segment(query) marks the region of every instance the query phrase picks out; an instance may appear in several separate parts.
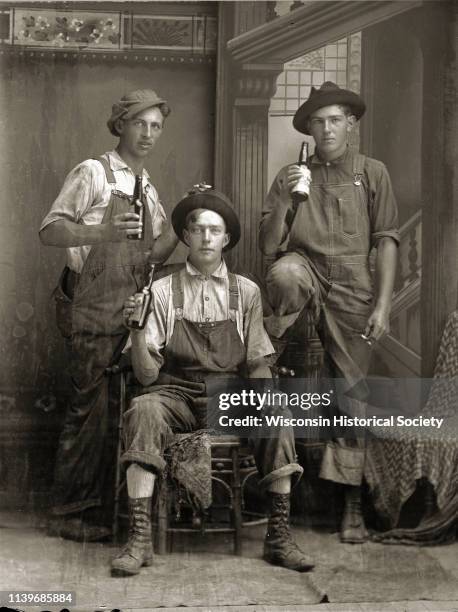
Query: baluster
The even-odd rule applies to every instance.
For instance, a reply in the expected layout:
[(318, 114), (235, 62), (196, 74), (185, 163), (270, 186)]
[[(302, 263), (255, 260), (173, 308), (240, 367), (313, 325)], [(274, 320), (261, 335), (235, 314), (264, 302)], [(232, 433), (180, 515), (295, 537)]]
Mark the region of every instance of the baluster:
[(419, 278), (419, 274), (417, 242), (417, 230), (418, 226), (415, 226), (409, 233), (409, 253), (408, 251), (409, 270), (410, 272), (407, 278), (408, 282), (413, 282)]

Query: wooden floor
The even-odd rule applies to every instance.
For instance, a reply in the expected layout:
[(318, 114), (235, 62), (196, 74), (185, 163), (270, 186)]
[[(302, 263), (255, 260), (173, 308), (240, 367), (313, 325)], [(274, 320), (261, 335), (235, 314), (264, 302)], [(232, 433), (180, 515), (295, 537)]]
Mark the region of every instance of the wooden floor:
[[(142, 569), (141, 575), (127, 579), (111, 578), (109, 571), (109, 560), (118, 551), (114, 544), (81, 544), (47, 536), (40, 521), (33, 517), (0, 513), (0, 590), (36, 590), (47, 591), (58, 588), (75, 591), (77, 595), (76, 605), (68, 608), (73, 612), (107, 611), (116, 608), (126, 612), (145, 612), (160, 608), (170, 612), (272, 612), (314, 612), (338, 611), (345, 612), (412, 611), (425, 612), (458, 611), (458, 543), (445, 546), (424, 548), (400, 546), (388, 546), (372, 543), (359, 546), (342, 545), (335, 534), (294, 527), (297, 542), (317, 560), (316, 570), (310, 574), (299, 574), (265, 564), (261, 559), (263, 528), (259, 526), (245, 535), (243, 557), (234, 557), (231, 550), (231, 541), (224, 535), (203, 538), (195, 537), (177, 540), (172, 554), (158, 557), (153, 567)], [(28, 612), (59, 611), (64, 607), (23, 607), (15, 606)], [(0, 609), (6, 602), (0, 599)]]

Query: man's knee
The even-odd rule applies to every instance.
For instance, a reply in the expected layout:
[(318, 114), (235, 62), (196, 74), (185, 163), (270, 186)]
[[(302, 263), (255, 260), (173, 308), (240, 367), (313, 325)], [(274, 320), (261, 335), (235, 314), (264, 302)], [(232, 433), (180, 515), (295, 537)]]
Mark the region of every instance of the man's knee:
[(266, 282), (268, 289), (287, 294), (295, 293), (298, 291), (304, 295), (314, 295), (314, 290), (313, 283), (306, 269), (298, 263), (286, 260), (288, 258), (281, 258), (271, 266), (266, 276)]
[(138, 427), (154, 428), (158, 428), (165, 424), (164, 412), (164, 408), (160, 401), (155, 398), (153, 394), (149, 394), (136, 397), (131, 400), (128, 410), (124, 413), (123, 418), (124, 424), (134, 425)]

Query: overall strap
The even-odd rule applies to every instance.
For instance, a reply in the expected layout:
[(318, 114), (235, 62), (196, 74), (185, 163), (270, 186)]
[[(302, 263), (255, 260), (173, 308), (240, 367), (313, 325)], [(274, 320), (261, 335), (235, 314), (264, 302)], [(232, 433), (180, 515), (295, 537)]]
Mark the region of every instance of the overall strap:
[[(180, 270), (172, 274), (172, 297), (173, 307), (175, 311), (175, 317), (182, 320), (183, 314), (184, 295), (182, 287)], [(229, 288), (229, 305), (230, 317), (232, 320), (238, 310), (239, 296), (239, 292), (236, 274), (228, 272)]]
[[(113, 185), (116, 186), (116, 180), (113, 172), (107, 160), (103, 157), (93, 158), (100, 162), (103, 168), (105, 173), (106, 179), (109, 185)], [(132, 196), (114, 188), (112, 188), (112, 194), (117, 196), (122, 199), (130, 201), (132, 200)]]
[(356, 153), (355, 157), (354, 155), (353, 168), (354, 184), (357, 186), (361, 185), (364, 175), (364, 171), (366, 156), (360, 153)]
[(229, 288), (229, 316), (231, 320), (235, 320), (236, 315), (238, 310), (239, 296), (239, 292), (237, 278), (235, 274), (231, 272), (228, 272)]
[(110, 184), (116, 184), (116, 181), (113, 172), (110, 167), (108, 161), (103, 157), (101, 156), (97, 158), (93, 158), (95, 159), (101, 163), (103, 168), (104, 169), (107, 181)]
[(175, 311), (175, 319), (183, 319), (183, 311), (184, 297), (182, 285), (181, 280), (181, 275), (180, 270), (172, 274), (172, 295), (173, 307)]

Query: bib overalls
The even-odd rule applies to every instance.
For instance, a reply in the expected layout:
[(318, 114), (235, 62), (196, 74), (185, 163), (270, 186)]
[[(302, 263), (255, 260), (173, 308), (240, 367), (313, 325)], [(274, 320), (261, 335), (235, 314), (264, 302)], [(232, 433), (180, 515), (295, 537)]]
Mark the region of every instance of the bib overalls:
[[(105, 374), (106, 368), (117, 362), (127, 340), (128, 332), (123, 324), (122, 311), (125, 299), (139, 290), (144, 286), (148, 269), (147, 263), (154, 243), (150, 210), (145, 205), (143, 226), (144, 240), (97, 244), (92, 246), (80, 275), (68, 270), (66, 286), (68, 294), (61, 293), (55, 299), (66, 300), (66, 312), (71, 315), (59, 325), (69, 338), (72, 393), (59, 441), (55, 467), (53, 495), (53, 514), (63, 515), (102, 505), (108, 498), (104, 494), (105, 482), (110, 473), (112, 464), (111, 447), (106, 440), (110, 425), (108, 394), (108, 378)], [(116, 180), (105, 158), (99, 158), (112, 189), (111, 199), (105, 211), (102, 223), (106, 223), (117, 214), (129, 212), (132, 198), (116, 189)]]
[[(160, 473), (165, 467), (163, 452), (173, 440), (174, 433), (191, 431), (205, 426), (205, 414), (202, 401), (206, 393), (205, 379), (213, 377), (225, 378), (239, 377), (239, 370), (246, 360), (246, 350), (237, 330), (236, 317), (239, 296), (236, 275), (229, 273), (229, 319), (205, 323), (192, 322), (183, 318), (183, 295), (179, 271), (172, 276), (173, 305), (175, 313), (175, 323), (171, 338), (164, 351), (165, 362), (156, 383), (152, 388), (143, 390), (144, 394), (134, 398), (125, 414), (123, 427), (125, 452), (122, 457), (123, 462), (136, 462), (156, 473)], [(252, 440), (253, 451), (261, 479), (260, 486), (267, 486), (276, 479), (293, 475), (300, 476), (303, 470), (296, 460), (293, 429), (284, 427), (276, 437)]]
[[(273, 336), (280, 337), (296, 320), (305, 306), (317, 314), (316, 327), (325, 353), (322, 377), (345, 380), (342, 390), (363, 383), (369, 367), (371, 349), (361, 337), (373, 308), (373, 290), (369, 264), (371, 230), (369, 212), (370, 197), (364, 179), (365, 156), (359, 154), (349, 156), (336, 169), (329, 165), (323, 174), (316, 160), (310, 164), (312, 178), (310, 198), (299, 205), (291, 228), (287, 252), (272, 265), (267, 274), (266, 281), (268, 295), (274, 314), (267, 329)], [(327, 443), (320, 476), (344, 484), (360, 486), (364, 462), (364, 439), (338, 439)], [(364, 403), (345, 397), (339, 405), (340, 411), (357, 417), (364, 413)], [(335, 173), (339, 172), (339, 180), (335, 180)]]

